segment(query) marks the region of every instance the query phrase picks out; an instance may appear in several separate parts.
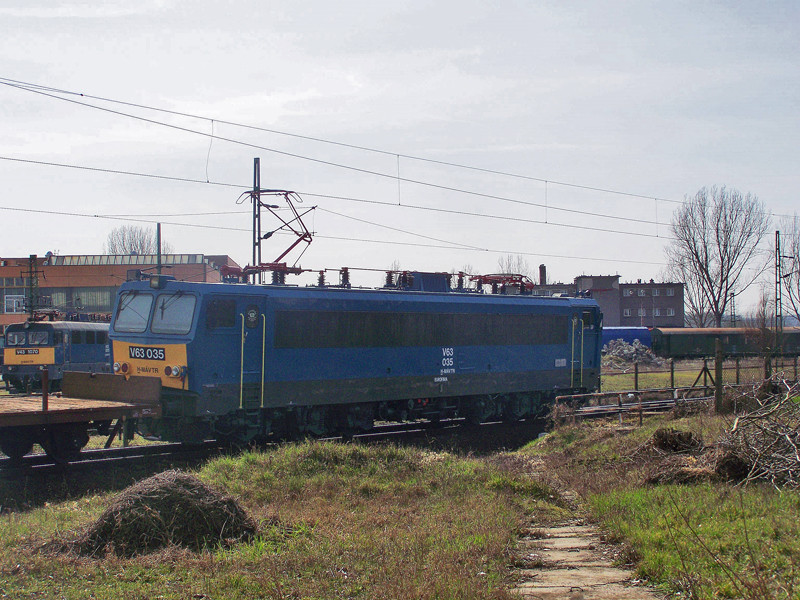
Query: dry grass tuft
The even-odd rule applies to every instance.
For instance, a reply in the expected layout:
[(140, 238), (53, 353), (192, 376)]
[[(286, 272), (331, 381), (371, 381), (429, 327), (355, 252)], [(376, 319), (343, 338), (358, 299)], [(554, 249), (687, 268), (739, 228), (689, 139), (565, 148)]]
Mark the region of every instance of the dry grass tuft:
[(52, 545), (52, 549), (75, 552), (83, 556), (100, 557), (109, 554), (128, 557), (150, 553), (160, 549), (175, 546), (195, 551), (252, 539), (258, 527), (234, 499), (224, 496), (195, 477), (177, 470), (171, 470), (153, 476), (127, 488), (79, 538), (70, 542)]
[(654, 463), (646, 475), (644, 483), (653, 484), (693, 484), (715, 480), (717, 475), (712, 465), (701, 459), (686, 455), (672, 455)]
[(683, 431), (672, 428), (659, 428), (654, 433), (651, 439), (652, 445), (655, 449), (672, 453), (684, 453), (699, 451), (703, 446), (702, 440), (689, 431)]

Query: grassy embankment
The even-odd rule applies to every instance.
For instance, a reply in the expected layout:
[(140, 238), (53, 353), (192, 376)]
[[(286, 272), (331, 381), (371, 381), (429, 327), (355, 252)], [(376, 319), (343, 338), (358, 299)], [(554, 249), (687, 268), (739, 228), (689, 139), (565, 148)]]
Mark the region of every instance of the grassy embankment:
[(564, 510), (550, 489), (529, 477), (525, 459), (503, 453), (483, 460), (410, 448), (310, 442), (283, 446), (275, 450), (213, 459), (195, 473), (205, 482), (236, 497), (261, 527), (256, 540), (226, 548), (212, 548), (198, 554), (175, 548), (128, 560), (109, 555), (98, 559), (41, 553), (41, 545), (54, 538), (69, 538), (95, 520), (114, 495), (110, 494), (84, 494), (0, 515), (0, 597), (9, 598), (259, 598), (506, 598), (512, 550), (520, 528), (533, 513), (541, 521), (562, 517)]
[(795, 491), (778, 491), (765, 484), (741, 488), (713, 480), (688, 485), (644, 483), (659, 469), (659, 457), (647, 451), (647, 442), (658, 427), (670, 427), (692, 432), (708, 445), (716, 440), (730, 422), (718, 417), (697, 416), (678, 420), (661, 417), (649, 418), (642, 428), (620, 430), (611, 424), (591, 423), (563, 427), (524, 450), (542, 457), (549, 472), (579, 494), (591, 516), (600, 523), (611, 539), (624, 543), (629, 561), (636, 563), (637, 573), (676, 597), (705, 599), (728, 598), (800, 598), (800, 494)]

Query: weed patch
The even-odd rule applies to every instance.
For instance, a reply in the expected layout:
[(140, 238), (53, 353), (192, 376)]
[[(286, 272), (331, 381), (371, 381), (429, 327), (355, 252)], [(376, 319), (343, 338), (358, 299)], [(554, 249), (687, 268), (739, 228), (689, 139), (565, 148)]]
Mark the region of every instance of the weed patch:
[(701, 600), (722, 598), (795, 599), (800, 586), (800, 548), (796, 542), (800, 533), (800, 494), (795, 490), (778, 490), (761, 483), (736, 488), (729, 483), (742, 481), (749, 466), (725, 445), (716, 442), (731, 425), (730, 420), (700, 414), (678, 419), (666, 415), (647, 419), (641, 428), (622, 427), (610, 421), (564, 426), (525, 450), (543, 460), (545, 468), (581, 496), (593, 517), (601, 524), (609, 539), (623, 544), (625, 557), (636, 562), (637, 574), (674, 594)]
[[(95, 496), (75, 510), (70, 500), (24, 513), (0, 515), (0, 589), (9, 598), (166, 598), (291, 598), (418, 599), (453, 598), (509, 600), (506, 590), (512, 565), (511, 552), (520, 530), (532, 512), (563, 511), (557, 493), (530, 478), (530, 458), (502, 454), (482, 459), (401, 447), (307, 442), (282, 446), (274, 450), (214, 458), (191, 476), (208, 489), (223, 490), (237, 501), (253, 522), (252, 532), (237, 543), (225, 543), (226, 532), (202, 543), (178, 545), (172, 537), (169, 545), (151, 549), (148, 554), (116, 551), (131, 544), (95, 542), (88, 558), (76, 552), (61, 554), (37, 552), (46, 539), (89, 539), (87, 533), (112, 508), (115, 498)], [(140, 519), (151, 518), (146, 507), (139, 508)], [(187, 520), (196, 523), (203, 520), (195, 514)], [(159, 508), (163, 522), (166, 509)]]

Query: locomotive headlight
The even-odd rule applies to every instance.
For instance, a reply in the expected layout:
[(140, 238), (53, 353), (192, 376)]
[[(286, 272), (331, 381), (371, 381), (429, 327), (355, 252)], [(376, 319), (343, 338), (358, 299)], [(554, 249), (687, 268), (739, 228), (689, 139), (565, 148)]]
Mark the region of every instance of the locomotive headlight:
[(182, 375), (185, 371), (185, 367), (174, 366), (170, 367), (171, 366), (166, 366), (164, 370), (165, 375), (169, 377), (178, 377)]
[(124, 374), (128, 372), (130, 366), (126, 363), (115, 362), (113, 365), (113, 371), (116, 373), (120, 373)]

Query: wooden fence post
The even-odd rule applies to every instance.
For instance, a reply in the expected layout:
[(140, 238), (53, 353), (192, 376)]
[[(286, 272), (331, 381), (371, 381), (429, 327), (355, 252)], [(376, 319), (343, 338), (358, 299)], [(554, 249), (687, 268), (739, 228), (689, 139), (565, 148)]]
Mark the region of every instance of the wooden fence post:
[(707, 379), (709, 373), (707, 365), (707, 360), (705, 357), (703, 360), (703, 383), (704, 393), (707, 397), (708, 393), (708, 383)]
[(638, 361), (634, 363), (634, 390), (638, 390), (639, 388), (639, 365)]
[(675, 387), (675, 370), (674, 359), (670, 359), (670, 386), (673, 390)]

